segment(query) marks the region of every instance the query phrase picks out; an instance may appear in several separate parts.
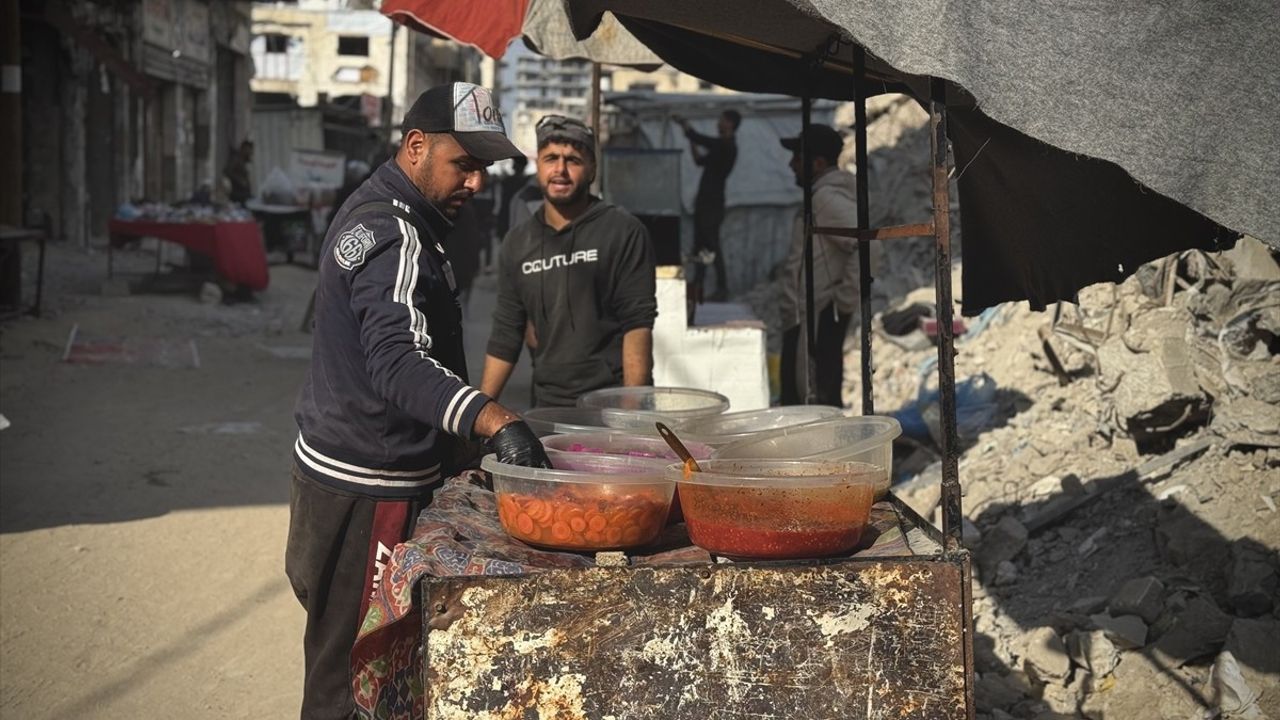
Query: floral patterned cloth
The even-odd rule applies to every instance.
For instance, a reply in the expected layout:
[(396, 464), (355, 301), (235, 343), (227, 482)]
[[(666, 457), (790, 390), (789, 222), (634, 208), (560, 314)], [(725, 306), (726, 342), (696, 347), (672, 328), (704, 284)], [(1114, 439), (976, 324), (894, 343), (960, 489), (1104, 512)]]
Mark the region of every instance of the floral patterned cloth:
[[(374, 592), (352, 653), (353, 689), (359, 718), (391, 720), (424, 718), (421, 617), (415, 610), (414, 588), (423, 576), (516, 575), (549, 570), (595, 566), (595, 558), (580, 554), (537, 550), (509, 537), (498, 522), (495, 498), (482, 471), (468, 471), (444, 484), (418, 519), (411, 539), (394, 547), (378, 589)], [(903, 556), (911, 554), (896, 511), (886, 502), (873, 505), (871, 521), (855, 557)], [(689, 545), (682, 526), (674, 526), (655, 544), (656, 553), (645, 556), (629, 556), (630, 565), (663, 566), (710, 563), (713, 558), (705, 551)]]

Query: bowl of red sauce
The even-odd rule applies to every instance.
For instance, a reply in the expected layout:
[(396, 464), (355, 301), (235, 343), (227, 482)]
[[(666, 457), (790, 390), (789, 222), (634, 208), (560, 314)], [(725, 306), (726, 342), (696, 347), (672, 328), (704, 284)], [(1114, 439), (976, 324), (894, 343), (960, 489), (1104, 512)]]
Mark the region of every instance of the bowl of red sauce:
[(883, 468), (859, 462), (768, 460), (714, 460), (699, 462), (702, 472), (686, 472), (684, 465), (668, 465), (667, 476), (677, 482), (686, 527), (693, 543), (713, 554), (738, 559), (796, 559), (825, 557), (847, 553), (857, 547), (868, 522), (878, 480), (884, 472)]

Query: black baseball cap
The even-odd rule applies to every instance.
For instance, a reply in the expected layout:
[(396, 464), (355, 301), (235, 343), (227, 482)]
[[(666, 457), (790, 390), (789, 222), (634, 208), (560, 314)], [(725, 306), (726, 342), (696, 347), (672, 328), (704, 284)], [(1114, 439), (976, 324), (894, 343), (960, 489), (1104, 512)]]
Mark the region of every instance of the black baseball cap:
[(434, 87), (422, 93), (405, 115), (402, 124), (402, 132), (407, 133), (415, 129), (427, 133), (449, 133), (472, 156), (485, 162), (490, 162), (524, 155), (506, 136), (501, 113), (487, 88), (463, 81)]
[[(827, 125), (817, 124), (811, 124), (804, 137), (808, 152), (811, 157), (824, 157), (834, 160), (838, 159), (843, 149), (844, 142), (839, 132)], [(800, 136), (781, 139), (781, 146), (796, 153), (800, 150)]]

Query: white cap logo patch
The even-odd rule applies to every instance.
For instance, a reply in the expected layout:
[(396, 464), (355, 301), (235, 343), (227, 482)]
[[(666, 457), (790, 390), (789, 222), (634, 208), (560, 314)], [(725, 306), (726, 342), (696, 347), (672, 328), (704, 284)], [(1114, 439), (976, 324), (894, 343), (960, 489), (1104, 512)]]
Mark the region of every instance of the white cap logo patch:
[(486, 88), (469, 83), (457, 82), (453, 84), (454, 132), (467, 132), (488, 131), (504, 133), (504, 128), (501, 112), (493, 102), (490, 91)]

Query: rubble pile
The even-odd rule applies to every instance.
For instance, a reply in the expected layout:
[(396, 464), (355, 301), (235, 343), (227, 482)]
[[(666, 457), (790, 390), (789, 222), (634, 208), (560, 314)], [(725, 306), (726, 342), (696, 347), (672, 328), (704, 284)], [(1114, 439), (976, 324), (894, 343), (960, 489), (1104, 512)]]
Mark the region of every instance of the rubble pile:
[[(963, 399), (960, 410), (966, 544), (975, 552), (976, 698), (980, 718), (1280, 718), (1280, 388), (1280, 267), (1263, 245), (1249, 238), (1221, 254), (1190, 252), (1150, 264), (1120, 285), (1093, 285), (1055, 315), (1008, 304), (974, 320), (957, 342), (957, 382), (983, 376), (996, 384), (992, 411), (974, 416), (987, 425), (966, 424)], [(891, 336), (878, 316), (874, 350), (877, 414), (914, 407), (929, 429), (897, 447), (898, 494), (924, 515), (940, 523), (935, 413), (919, 407), (922, 389), (936, 386), (935, 349), (919, 336)], [(856, 409), (860, 402), (857, 336), (850, 335), (845, 400)], [(897, 307), (933, 300), (931, 288), (910, 293)]]

